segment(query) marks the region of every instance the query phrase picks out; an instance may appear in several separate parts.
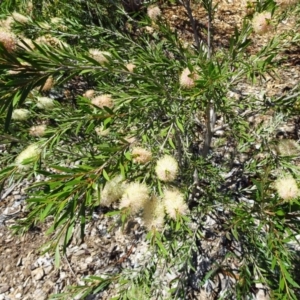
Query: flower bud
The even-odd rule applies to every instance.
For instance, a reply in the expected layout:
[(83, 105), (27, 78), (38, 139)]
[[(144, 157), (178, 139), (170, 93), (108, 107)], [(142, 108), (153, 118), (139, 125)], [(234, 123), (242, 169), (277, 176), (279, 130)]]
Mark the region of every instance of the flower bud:
[(51, 76), (49, 76), (45, 82), (42, 88), (42, 91), (48, 91), (53, 87), (54, 83), (53, 77)]
[(91, 90), (87, 90), (83, 95), (85, 97), (90, 99), (94, 96), (95, 92), (94, 90), (90, 89)]
[(111, 54), (109, 52), (101, 51), (97, 49), (90, 49), (89, 52), (90, 56), (100, 64), (102, 65), (106, 63), (108, 63), (108, 58), (107, 60), (106, 56), (111, 56)]
[(12, 115), (12, 119), (15, 120), (21, 121), (26, 120), (30, 117), (30, 111), (26, 109), (15, 109), (14, 111), (13, 109)]
[(185, 68), (182, 72), (179, 79), (180, 85), (184, 88), (191, 88), (195, 86), (195, 80), (196, 80), (200, 77), (197, 74), (193, 73), (187, 68)]
[(102, 126), (99, 126), (95, 127), (96, 134), (99, 136), (105, 136), (109, 135), (110, 131), (109, 127), (108, 129), (104, 129), (104, 128), (103, 124)]
[(40, 137), (45, 135), (46, 127), (47, 126), (43, 124), (41, 125), (32, 126), (29, 131), (29, 133), (31, 136)]
[(157, 6), (151, 6), (147, 8), (147, 13), (150, 19), (154, 21), (156, 21), (161, 15), (161, 11), (159, 7)]
[(13, 12), (12, 15), (13, 19), (20, 23), (24, 24), (28, 23), (29, 19), (25, 16), (17, 12)]
[(113, 108), (114, 104), (113, 100), (111, 96), (112, 95), (106, 94), (102, 94), (104, 95), (97, 96), (91, 100), (91, 103), (96, 106), (100, 108), (108, 107), (109, 108)]
[(31, 159), (33, 160), (38, 158), (41, 152), (41, 148), (36, 144), (31, 144), (25, 149), (16, 157), (15, 162), (19, 169), (21, 169), (25, 170), (30, 168), (30, 165), (28, 164), (24, 164), (24, 161)]
[(144, 164), (148, 162), (152, 159), (152, 153), (149, 151), (141, 147), (133, 147), (131, 154), (132, 152), (133, 162), (135, 163)]
[(0, 33), (0, 43), (2, 43), (4, 47), (8, 52), (12, 52), (15, 51), (17, 44), (17, 40), (15, 36), (11, 33), (7, 31), (3, 30), (1, 30)]
[(45, 110), (53, 108), (55, 105), (55, 104), (54, 100), (48, 97), (37, 97), (37, 107), (41, 109), (45, 109)]
[(134, 64), (130, 63), (129, 62), (126, 66), (126, 68), (127, 68), (129, 72), (133, 73), (134, 69), (136, 66)]

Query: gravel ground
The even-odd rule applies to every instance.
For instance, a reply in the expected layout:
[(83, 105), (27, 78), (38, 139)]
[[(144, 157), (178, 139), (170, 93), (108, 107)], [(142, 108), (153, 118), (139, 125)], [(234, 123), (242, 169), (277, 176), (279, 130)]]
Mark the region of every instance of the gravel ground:
[[(106, 218), (102, 210), (94, 211), (93, 220), (87, 225), (85, 241), (82, 243), (79, 238), (74, 238), (62, 260), (59, 268), (54, 267), (54, 257), (48, 253), (42, 254), (40, 248), (52, 237), (45, 234), (51, 223), (51, 217), (40, 227), (33, 228), (22, 236), (14, 236), (8, 227), (14, 224), (17, 220), (26, 216), (26, 188), (31, 183), (26, 181), (20, 183), (7, 185), (0, 197), (0, 300), (31, 299), (43, 300), (49, 298), (50, 294), (64, 292), (67, 286), (74, 284), (82, 285), (84, 277), (89, 275), (116, 274), (127, 268), (132, 269), (142, 268), (152, 254), (149, 245), (145, 240), (145, 232), (138, 217), (128, 224), (125, 233), (121, 231), (116, 218)], [(235, 284), (238, 279), (238, 274), (227, 274), (221, 271), (214, 281), (208, 280), (201, 291), (196, 288), (212, 265), (216, 261), (223, 265), (229, 245), (224, 242), (225, 231), (220, 222), (227, 217), (226, 212), (221, 210), (213, 216), (207, 216), (203, 232), (209, 236), (216, 235), (215, 239), (203, 239), (200, 243), (198, 248), (193, 254), (195, 271), (190, 274), (189, 281), (189, 299), (216, 299), (230, 286)], [(289, 58), (281, 70), (278, 78), (267, 77), (263, 85), (251, 86), (242, 83), (235, 92), (230, 92), (230, 96), (237, 100), (249, 94), (260, 97), (264, 94), (268, 96), (281, 95), (290, 89), (298, 82), (300, 77), (299, 56), (296, 50), (289, 53)], [(242, 17), (245, 13), (245, 6), (224, 1), (220, 4), (217, 12), (215, 25), (216, 39), (221, 47), (228, 45), (228, 37), (236, 24), (240, 24)], [(177, 6), (164, 10), (165, 17), (170, 23), (187, 42), (191, 40), (192, 34), (186, 15), (182, 9)], [(282, 125), (281, 131), (286, 135), (292, 135), (295, 139), (299, 138), (297, 127), (299, 120), (295, 118)], [(162, 285), (168, 286), (174, 277), (178, 275), (179, 270), (172, 270), (173, 274), (167, 274), (158, 268), (160, 280)], [(106, 290), (88, 299), (111, 299), (118, 287), (112, 285)], [(262, 286), (256, 285), (255, 298), (260, 300), (269, 299), (266, 289)], [(228, 181), (235, 182), (239, 175), (239, 170), (237, 166), (228, 174)], [(205, 25), (206, 19), (202, 9), (197, 9), (194, 16)], [(280, 24), (278, 30), (284, 30), (293, 27), (293, 20), (287, 20)], [(273, 115), (271, 111), (269, 116), (255, 115), (252, 120), (254, 125)], [(261, 47), (269, 37), (265, 36), (256, 40), (255, 48)], [(225, 262), (238, 271), (238, 262), (233, 259)], [(214, 141), (224, 134), (225, 129), (219, 132)], [(224, 146), (225, 153), (230, 153), (230, 146)], [(238, 251), (240, 244), (230, 244)], [(33, 180), (36, 181), (44, 179), (40, 177)], [(190, 227), (198, 227), (197, 222)], [(215, 126), (222, 126), (222, 121)]]

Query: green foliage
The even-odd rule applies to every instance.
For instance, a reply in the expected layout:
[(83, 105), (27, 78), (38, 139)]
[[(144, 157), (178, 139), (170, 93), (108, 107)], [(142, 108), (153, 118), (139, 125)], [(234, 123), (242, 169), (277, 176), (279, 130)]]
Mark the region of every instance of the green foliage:
[[(168, 293), (169, 299), (184, 299), (189, 275), (196, 272), (192, 259), (200, 240), (205, 240), (205, 218), (212, 215), (222, 220), (221, 233), (227, 241), (240, 243), (242, 250), (239, 257), (234, 250), (229, 250), (220, 261), (215, 262), (198, 287), (207, 280), (214, 279), (219, 272), (228, 274), (236, 280), (235, 287), (228, 290), (226, 296), (241, 299), (250, 294), (254, 284), (260, 283), (269, 288), (273, 299), (296, 299), (299, 287), (293, 270), (296, 254), (290, 243), (296, 243), (299, 230), (299, 200), (283, 201), (274, 191), (273, 182), (278, 173), (288, 171), (297, 178), (299, 169), (293, 165), (293, 157), (274, 154), (275, 133), (280, 124), (294, 113), (291, 107), (299, 102), (299, 93), (271, 100), (275, 117), (268, 125), (250, 126), (247, 116), (267, 113), (271, 107), (267, 102), (250, 95), (237, 100), (229, 95), (242, 82), (253, 83), (261, 82), (268, 76), (275, 76), (280, 63), (278, 56), (280, 52), (298, 41), (300, 37), (293, 37), (292, 42), (284, 35), (273, 38), (254, 54), (248, 55), (253, 41), (251, 23), (245, 19), (241, 29), (236, 28), (226, 49), (213, 49), (213, 31), (208, 27), (206, 34), (208, 44), (184, 47), (182, 41), (162, 19), (156, 20), (154, 34), (144, 28), (152, 22), (142, 10), (133, 15), (126, 12), (120, 1), (89, 1), (53, 1), (32, 1), (32, 10), (26, 23), (14, 21), (11, 30), (19, 36), (20, 43), (13, 52), (0, 43), (0, 118), (3, 125), (0, 129), (1, 144), (7, 145), (7, 153), (0, 156), (1, 170), (0, 174), (1, 188), (12, 182), (39, 175), (43, 175), (44, 181), (33, 183), (28, 189), (28, 216), (12, 228), (17, 232), (22, 232), (53, 217), (47, 233), (52, 236), (44, 251), (54, 251), (57, 266), (78, 228), (83, 239), (86, 224), (90, 221), (95, 207), (100, 205), (105, 186), (119, 173), (128, 182), (138, 181), (147, 184), (153, 195), (162, 197), (166, 188), (177, 188), (184, 194), (189, 208), (188, 215), (177, 213), (175, 219), (166, 216), (163, 231), (153, 229), (146, 235), (153, 255), (143, 270), (133, 271), (128, 270), (113, 276), (90, 276), (85, 279), (87, 285), (70, 287), (67, 294), (54, 295), (52, 299), (64, 299), (70, 295), (83, 298), (103, 290), (113, 283), (119, 283), (118, 299), (149, 299), (153, 297), (163, 299), (159, 280), (155, 279), (159, 268), (166, 270), (177, 268), (182, 274), (172, 280)], [(178, 178), (169, 184), (158, 179), (154, 163), (165, 153), (175, 157), (179, 166)], [(242, 176), (247, 176), (248, 182), (245, 188), (231, 188), (228, 184), (236, 157), (243, 154), (248, 157), (242, 165)], [(41, 150), (38, 158), (27, 158), (22, 169), (15, 160), (25, 147), (38, 141)], [(143, 165), (135, 163), (131, 149), (136, 145), (151, 149), (153, 160)], [(3, 1), (0, 7), (10, 13), (17, 10), (24, 14), (29, 10), (27, 1)], [(98, 105), (83, 93), (92, 88), (102, 95), (110, 95), (114, 105)], [(110, 207), (107, 216), (119, 215), (122, 228), (131, 217), (130, 210)], [(224, 119), (226, 129), (223, 137), (212, 143), (216, 132), (216, 117)], [(258, 1), (257, 11), (276, 11), (275, 1)], [(212, 26), (215, 7), (213, 1), (201, 1)], [(21, 121), (14, 118), (14, 110), (19, 108), (28, 109), (31, 118)], [(235, 274), (225, 262), (229, 257), (240, 262), (239, 276)], [(46, 123), (47, 128), (43, 135), (30, 135), (30, 127)], [(54, 98), (54, 104), (50, 110), (38, 104), (41, 96)], [(219, 157), (225, 143), (233, 145), (235, 149), (229, 156)], [(191, 75), (184, 80), (193, 80), (193, 88), (182, 84), (182, 72), (186, 69)], [(90, 49), (101, 49), (105, 63), (89, 53)], [(44, 87), (51, 78), (55, 84), (49, 91)], [(199, 187), (200, 195), (193, 200), (195, 185)], [(181, 1), (188, 12), (190, 1)], [(110, 130), (105, 134), (96, 135), (97, 130)], [(128, 68), (128, 63), (134, 64), (133, 71)], [(238, 179), (232, 175), (233, 184)], [(36, 40), (43, 35), (45, 40)], [(293, 93), (300, 87), (294, 86)]]

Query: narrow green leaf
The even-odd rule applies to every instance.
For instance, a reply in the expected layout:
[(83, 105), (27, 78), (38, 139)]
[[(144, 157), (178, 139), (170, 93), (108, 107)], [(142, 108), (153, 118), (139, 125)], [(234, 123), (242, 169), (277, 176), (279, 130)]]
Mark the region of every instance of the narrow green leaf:
[(107, 213), (106, 212), (105, 216), (113, 216), (118, 215), (122, 212), (120, 211), (112, 211)]
[(168, 141), (171, 147), (174, 149), (176, 148), (171, 138), (169, 138)]
[(78, 122), (77, 126), (75, 130), (75, 134), (78, 135), (80, 130), (83, 125), (83, 122)]
[(271, 270), (274, 271), (275, 267), (276, 267), (277, 263), (276, 257), (273, 257), (271, 266)]
[[(84, 176), (80, 176), (76, 178), (65, 183), (64, 182), (65, 187), (64, 190), (68, 190), (69, 190), (69, 186), (75, 186), (79, 183), (80, 183), (83, 177)], [(67, 186), (67, 189), (66, 188)]]
[(285, 286), (285, 282), (284, 278), (281, 278), (280, 280), (279, 287), (280, 291), (283, 291)]
[(284, 216), (285, 214), (285, 212), (281, 209), (280, 209), (276, 211), (276, 215), (280, 216)]
[(58, 268), (59, 268), (60, 262), (60, 256), (59, 245), (57, 245), (55, 251), (55, 267)]
[(110, 181), (110, 179), (106, 171), (105, 170), (104, 168), (102, 172), (104, 178), (108, 181)]
[(175, 231), (178, 231), (180, 229), (181, 225), (180, 221), (178, 219), (176, 222)]
[(292, 286), (296, 288), (300, 288), (300, 286), (294, 281), (290, 275), (290, 273), (286, 270), (285, 269), (285, 273), (284, 273), (287, 280)]
[(129, 152), (125, 152), (124, 155), (125, 156), (127, 160), (131, 161), (132, 157), (131, 159), (131, 153)]
[(120, 166), (120, 171), (123, 178), (126, 178), (125, 173), (125, 169), (122, 163), (120, 161), (119, 168)]
[(66, 248), (69, 242), (70, 241), (73, 234), (74, 228), (74, 220), (72, 220), (71, 220), (69, 225), (68, 223), (67, 231), (65, 235), (64, 244), (64, 248)]
[(166, 256), (168, 255), (168, 254), (165, 248), (161, 242), (160, 240), (156, 239), (155, 241), (158, 246), (165, 257)]
[(6, 117), (5, 122), (5, 129), (4, 127), (5, 132), (8, 132), (9, 127), (11, 120), (11, 118), (13, 110), (13, 106), (11, 103), (8, 108)]
[(55, 229), (54, 223), (46, 232), (46, 235), (48, 235), (52, 233), (53, 233), (53, 232)]
[(179, 122), (178, 118), (176, 118), (176, 123), (181, 132), (184, 133), (184, 129), (182, 124)]
[(156, 182), (158, 183), (158, 185), (159, 194), (162, 198), (163, 194), (162, 189), (160, 181)]
[(239, 240), (238, 234), (236, 230), (236, 228), (233, 228), (231, 231), (233, 235), (236, 240)]
[(9, 166), (5, 168), (4, 167), (1, 171), (0, 169), (0, 177), (4, 177), (7, 173), (11, 173), (9, 172), (11, 171), (16, 167), (14, 166)]
[(74, 169), (69, 168), (56, 165), (51, 165), (50, 167), (56, 170), (68, 173), (74, 173)]
[(95, 294), (102, 290), (110, 284), (110, 281), (108, 280), (103, 280), (102, 283), (92, 292)]
[(105, 126), (110, 123), (111, 123), (112, 119), (111, 117), (107, 118), (106, 118), (103, 123), (104, 125)]
[(40, 216), (40, 220), (42, 223), (49, 214), (49, 210), (50, 211), (54, 204), (53, 202), (51, 203), (49, 203), (44, 210)]

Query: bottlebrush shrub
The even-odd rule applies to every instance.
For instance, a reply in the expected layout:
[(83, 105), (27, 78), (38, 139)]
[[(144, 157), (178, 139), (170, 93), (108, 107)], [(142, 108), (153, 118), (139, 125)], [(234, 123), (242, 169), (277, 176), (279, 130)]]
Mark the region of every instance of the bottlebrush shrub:
[[(133, 15), (125, 12), (121, 1), (70, 1), (63, 0), (58, 6), (47, 1), (41, 1), (44, 5), (28, 6), (20, 0), (14, 5), (6, 4), (7, 15), (1, 22), (6, 28), (0, 35), (0, 138), (0, 142), (6, 145), (0, 155), (0, 187), (4, 188), (22, 178), (43, 175), (44, 179), (28, 187), (27, 201), (28, 215), (14, 226), (13, 230), (22, 232), (52, 216), (53, 223), (48, 232), (52, 234), (48, 246), (49, 251), (55, 251), (57, 265), (61, 251), (65, 251), (78, 226), (84, 239), (85, 226), (93, 216), (96, 206), (105, 217), (120, 215), (115, 225), (121, 227), (129, 219), (141, 220), (151, 255), (143, 267), (133, 272), (123, 270), (111, 276), (90, 278), (86, 285), (74, 288), (66, 298), (83, 298), (115, 281), (124, 300), (133, 290), (133, 286), (145, 287), (146, 299), (185, 299), (204, 284), (208, 286), (221, 275), (235, 280), (218, 297), (233, 299), (252, 297), (257, 283), (262, 284), (273, 299), (296, 299), (298, 285), (294, 270), (295, 260), (293, 244), (299, 231), (298, 213), (300, 206), (296, 179), (299, 175), (298, 149), (294, 144), (292, 153), (284, 150), (277, 139), (278, 130), (293, 113), (297, 97), (294, 86), (286, 96), (269, 99), (242, 92), (238, 100), (233, 94), (242, 87), (259, 82), (255, 88), (265, 91), (266, 73), (275, 77), (278, 54), (300, 42), (297, 35), (287, 38), (288, 33), (265, 39), (262, 47), (256, 45), (256, 35), (252, 35), (252, 28), (259, 34), (269, 30), (269, 10), (277, 7), (273, 1), (259, 2), (256, 11), (268, 11), (260, 20), (246, 18), (241, 26), (227, 35), (230, 43), (224, 48), (219, 40), (215, 40), (214, 6), (211, 0), (201, 1), (206, 12), (205, 27), (200, 37), (196, 27), (193, 33), (194, 41), (190, 44), (169, 27), (166, 11), (172, 7), (167, 0), (163, 6), (157, 1), (143, 4), (145, 9)], [(207, 271), (199, 271), (197, 256), (216, 237), (221, 239), (217, 248), (207, 254), (216, 256), (207, 258)], [(272, 109), (270, 120), (254, 127), (250, 125), (249, 117), (268, 113)], [(180, 1), (186, 11), (191, 26), (205, 21), (196, 20), (188, 0)], [(275, 171), (280, 169), (292, 175), (282, 179)], [(276, 23), (276, 12), (272, 12), (272, 25)], [(17, 14), (30, 15), (26, 21)], [(171, 279), (168, 285), (162, 273)], [(151, 32), (146, 31), (151, 25), (156, 28)], [(33, 45), (24, 46), (28, 38)], [(16, 20), (9, 18), (13, 12)], [(237, 260), (238, 267), (231, 264)]]

